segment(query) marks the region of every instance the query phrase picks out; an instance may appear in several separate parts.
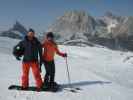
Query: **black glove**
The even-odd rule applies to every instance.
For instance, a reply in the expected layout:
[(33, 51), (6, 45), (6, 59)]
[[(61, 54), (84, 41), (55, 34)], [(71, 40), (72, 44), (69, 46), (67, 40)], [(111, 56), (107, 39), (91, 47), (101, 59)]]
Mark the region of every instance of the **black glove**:
[(16, 59), (19, 61), (22, 59), (18, 56), (16, 56)]
[(67, 53), (64, 53), (63, 57), (67, 57)]

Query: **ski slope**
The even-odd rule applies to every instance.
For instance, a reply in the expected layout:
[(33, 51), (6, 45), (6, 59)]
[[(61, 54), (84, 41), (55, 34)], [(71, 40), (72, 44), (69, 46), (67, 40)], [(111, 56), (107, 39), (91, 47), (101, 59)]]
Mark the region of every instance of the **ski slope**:
[[(85, 47), (67, 46), (59, 45), (60, 50), (68, 53), (68, 63), (71, 77), (72, 83), (73, 86), (81, 88), (82, 90), (77, 93), (72, 93), (65, 90), (57, 92), (58, 93), (44, 92), (39, 92), (17, 91), (10, 91), (7, 89), (9, 85), (14, 84), (20, 84), (21, 74), (21, 62), (16, 60), (12, 55), (11, 52), (12, 48), (19, 40), (10, 39), (8, 38), (4, 38), (0, 37), (0, 66), (1, 70), (0, 75), (0, 100), (53, 100), (51, 99), (58, 100), (132, 100), (133, 96), (133, 57), (132, 59), (133, 53), (131, 52), (126, 52), (114, 51), (106, 48), (94, 47)], [(68, 82), (67, 78), (66, 67), (65, 59), (58, 56), (55, 57), (56, 69), (56, 81), (59, 83), (65, 85), (63, 86), (68, 86)], [(30, 85), (35, 85), (35, 83), (32, 75), (30, 71)], [(42, 77), (44, 76), (45, 72), (45, 71), (43, 67)]]

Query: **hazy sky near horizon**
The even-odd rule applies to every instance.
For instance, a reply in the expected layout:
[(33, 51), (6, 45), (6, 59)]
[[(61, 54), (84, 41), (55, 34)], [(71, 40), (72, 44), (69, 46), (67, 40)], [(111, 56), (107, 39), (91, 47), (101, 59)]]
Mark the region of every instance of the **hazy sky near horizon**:
[(35, 29), (38, 32), (42, 32), (47, 29), (48, 26), (55, 21), (56, 18), (63, 15), (65, 11), (74, 10), (83, 10), (85, 11), (92, 16), (96, 17), (103, 16), (106, 11), (110, 11), (117, 15), (128, 16), (133, 16), (133, 0), (0, 0), (0, 31), (6, 30), (12, 26), (15, 22), (17, 20), (21, 23), (27, 28), (31, 27)]

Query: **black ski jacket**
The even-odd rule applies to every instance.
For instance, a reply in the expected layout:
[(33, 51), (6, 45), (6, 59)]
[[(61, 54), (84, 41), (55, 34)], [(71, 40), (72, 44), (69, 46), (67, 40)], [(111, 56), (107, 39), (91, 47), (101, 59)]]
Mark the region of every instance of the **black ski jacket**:
[[(40, 61), (42, 61), (42, 48), (41, 44), (35, 36), (33, 39), (34, 40), (29, 40), (27, 36), (25, 36), (24, 40), (20, 41), (18, 45), (20, 48), (24, 49), (23, 58), (23, 62), (34, 61), (38, 61), (38, 60), (40, 57)], [(38, 57), (39, 54), (39, 58)]]

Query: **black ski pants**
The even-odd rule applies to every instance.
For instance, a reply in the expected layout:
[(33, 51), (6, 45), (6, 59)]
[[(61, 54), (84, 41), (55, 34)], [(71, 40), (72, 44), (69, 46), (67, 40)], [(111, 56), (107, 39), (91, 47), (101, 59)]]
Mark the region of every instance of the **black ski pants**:
[(44, 61), (44, 64), (46, 72), (44, 79), (44, 83), (53, 82), (54, 82), (55, 76), (55, 65), (54, 60), (52, 61)]

